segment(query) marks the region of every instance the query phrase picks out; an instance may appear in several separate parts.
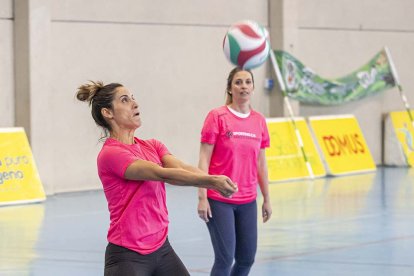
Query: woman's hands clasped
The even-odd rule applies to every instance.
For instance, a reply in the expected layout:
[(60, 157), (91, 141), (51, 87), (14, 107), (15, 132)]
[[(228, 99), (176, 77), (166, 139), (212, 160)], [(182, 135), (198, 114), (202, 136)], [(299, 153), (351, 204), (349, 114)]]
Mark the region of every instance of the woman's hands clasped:
[(221, 195), (228, 198), (232, 196), (234, 193), (238, 191), (238, 187), (237, 186), (229, 177), (222, 175), (217, 175), (219, 176), (214, 176), (215, 179), (214, 184), (214, 189), (218, 191)]

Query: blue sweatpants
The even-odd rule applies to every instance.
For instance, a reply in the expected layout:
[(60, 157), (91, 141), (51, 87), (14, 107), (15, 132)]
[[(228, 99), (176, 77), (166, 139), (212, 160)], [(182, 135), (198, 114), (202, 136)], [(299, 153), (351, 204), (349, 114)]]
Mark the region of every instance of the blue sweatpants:
[(212, 217), (207, 224), (211, 239), (215, 255), (214, 264), (211, 272), (211, 276), (241, 276), (248, 275), (251, 267), (253, 265), (255, 256), (257, 249), (257, 205), (255, 201), (245, 204), (238, 205), (225, 203), (209, 199), (209, 202), (212, 213)]

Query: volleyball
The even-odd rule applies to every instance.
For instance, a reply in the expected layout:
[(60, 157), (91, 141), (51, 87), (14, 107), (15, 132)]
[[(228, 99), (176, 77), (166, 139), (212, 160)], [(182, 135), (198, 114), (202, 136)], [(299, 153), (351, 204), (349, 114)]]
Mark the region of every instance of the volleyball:
[(266, 29), (255, 22), (250, 20), (245, 20), (231, 25), (226, 34), (223, 41), (223, 51), (228, 60), (233, 64), (244, 69), (253, 69), (263, 64), (266, 60), (269, 54), (270, 47), (268, 39), (268, 33)]

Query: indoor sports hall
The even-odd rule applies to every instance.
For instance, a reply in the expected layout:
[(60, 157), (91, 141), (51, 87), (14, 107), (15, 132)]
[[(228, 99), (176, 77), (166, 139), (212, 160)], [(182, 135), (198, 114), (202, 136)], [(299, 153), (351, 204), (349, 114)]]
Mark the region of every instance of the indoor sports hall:
[[(82, 85), (91, 81), (121, 84), (129, 89), (135, 116), (133, 135), (144, 141), (155, 139), (163, 144), (173, 156), (194, 167), (202, 166), (201, 160), (205, 119), (212, 109), (226, 105), (226, 97), (235, 91), (227, 79), (230, 71), (237, 66), (254, 77), (247, 107), (263, 115), (270, 140), (265, 152), (266, 181), (257, 174), (257, 250), (249, 276), (282, 275), (414, 275), (412, 257), (414, 253), (414, 143), (414, 102), (411, 64), (414, 60), (414, 22), (407, 14), (414, 4), (407, 0), (384, 1), (268, 0), (191, 1), (129, 0), (110, 1), (100, 0), (0, 0), (0, 276), (104, 275), (111, 207), (97, 158), (107, 140), (115, 137), (113, 128), (105, 130), (97, 125), (93, 112), (96, 91), (81, 104), (77, 93)], [(168, 211), (168, 239), (190, 275), (210, 275), (215, 257), (210, 232), (199, 216), (198, 188), (171, 185), (166, 181), (165, 194)], [(263, 191), (259, 188), (263, 181), (268, 184), (269, 205), (266, 210), (270, 218), (265, 224), (262, 220)], [(223, 136), (251, 139), (255, 134), (228, 130)], [(109, 122), (115, 116), (114, 105), (100, 114)], [(138, 163), (145, 169), (134, 173), (153, 172), (155, 168)], [(231, 196), (236, 199), (240, 189)]]

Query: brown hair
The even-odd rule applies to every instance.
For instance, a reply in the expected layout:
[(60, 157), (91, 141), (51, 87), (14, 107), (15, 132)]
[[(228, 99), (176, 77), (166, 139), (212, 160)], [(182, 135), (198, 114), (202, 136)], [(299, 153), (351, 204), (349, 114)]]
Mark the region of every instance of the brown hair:
[(94, 120), (97, 125), (102, 127), (107, 135), (107, 131), (111, 131), (111, 128), (107, 121), (104, 118), (101, 112), (102, 108), (113, 109), (112, 103), (115, 94), (118, 87), (122, 87), (124, 85), (117, 83), (112, 83), (104, 85), (102, 81), (89, 81), (89, 83), (84, 84), (79, 87), (76, 96), (77, 99), (84, 102), (88, 102), (91, 107), (91, 113)]
[(234, 67), (230, 72), (227, 79), (227, 85), (225, 93), (226, 95), (226, 105), (227, 105), (231, 104), (233, 100), (232, 95), (230, 92), (232, 83), (234, 77), (238, 72), (245, 71), (250, 73), (252, 79), (253, 85), (254, 87), (254, 77), (252, 73), (249, 69), (245, 69), (238, 67)]

